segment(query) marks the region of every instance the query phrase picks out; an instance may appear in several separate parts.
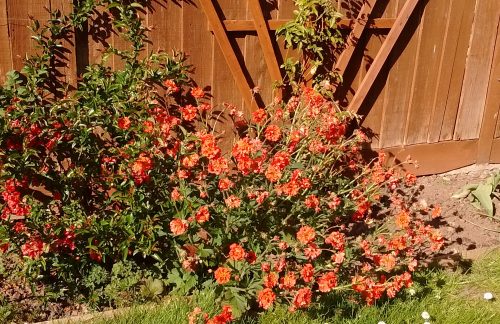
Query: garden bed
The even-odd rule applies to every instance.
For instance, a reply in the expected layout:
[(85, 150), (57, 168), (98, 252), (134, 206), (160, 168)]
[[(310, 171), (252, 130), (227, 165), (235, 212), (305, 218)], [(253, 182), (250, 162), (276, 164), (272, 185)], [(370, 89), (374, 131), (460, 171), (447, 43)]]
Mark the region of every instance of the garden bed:
[[(418, 178), (417, 184), (420, 188), (419, 196), (414, 197), (421, 203), (429, 203), (439, 204), (442, 209), (442, 217), (438, 219), (442, 231), (447, 239), (446, 247), (437, 257), (440, 265), (447, 269), (467, 266), (471, 260), (475, 260), (500, 246), (500, 222), (482, 215), (480, 211), (473, 207), (467, 199), (454, 199), (450, 197), (466, 185), (483, 181), (492, 173), (492, 169), (475, 167), (461, 170), (457, 172), (423, 177)], [(0, 311), (0, 319), (7, 319), (14, 322), (34, 322), (85, 314), (92, 312), (84, 304), (59, 298), (60, 302), (52, 300), (46, 294), (44, 298), (35, 298), (30, 286), (27, 281), (22, 278), (19, 260), (10, 256), (2, 256), (3, 265), (0, 274), (5, 277), (0, 282), (0, 292), (4, 297), (3, 305)], [(44, 286), (37, 286), (34, 291), (36, 295), (44, 296)], [(499, 202), (494, 200), (496, 207), (500, 208)]]

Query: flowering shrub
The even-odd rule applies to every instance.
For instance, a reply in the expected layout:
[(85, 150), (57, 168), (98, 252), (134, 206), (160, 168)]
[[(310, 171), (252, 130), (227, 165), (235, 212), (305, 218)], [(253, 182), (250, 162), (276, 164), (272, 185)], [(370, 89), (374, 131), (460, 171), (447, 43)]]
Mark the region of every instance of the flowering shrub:
[[(171, 290), (186, 293), (197, 287), (212, 287), (217, 291), (223, 312), (212, 318), (202, 316), (199, 310), (190, 317), (194, 322), (198, 316), (212, 323), (227, 322), (253, 306), (266, 310), (276, 303), (288, 303), (291, 310), (306, 308), (322, 295), (351, 292), (350, 298), (370, 304), (385, 296), (392, 298), (403, 288), (412, 285), (412, 275), (427, 252), (439, 250), (444, 242), (442, 236), (428, 224), (432, 217), (426, 207), (415, 206), (403, 193), (416, 182), (411, 174), (399, 176), (395, 170), (385, 168), (383, 153), (376, 161), (366, 162), (360, 148), (368, 139), (360, 130), (350, 131), (349, 124), (358, 117), (341, 109), (318, 90), (303, 85), (285, 101), (277, 100), (267, 107), (254, 111), (248, 119), (235, 107), (225, 106), (238, 132), (229, 153), (220, 148), (220, 138), (214, 128), (218, 118), (204, 91), (190, 83), (182, 57), (158, 53), (139, 59), (144, 35), (142, 25), (124, 22), (137, 19), (137, 3), (128, 5), (121, 4), (114, 18), (134, 47), (129, 51), (107, 50), (125, 61), (123, 70), (111, 70), (104, 62), (88, 67), (75, 91), (53, 92), (47, 85), (51, 78), (51, 51), (28, 61), (24, 71), (11, 73), (8, 82), (0, 91), (0, 99), (3, 118), (0, 133), (1, 177), (3, 181), (0, 229), (3, 249), (23, 255), (38, 275), (63, 278), (66, 283), (78, 286), (79, 279), (96, 263), (109, 268), (120, 260), (135, 259), (164, 277)], [(77, 7), (73, 17), (51, 21), (70, 30), (85, 14), (90, 18), (92, 10)], [(43, 30), (41, 39), (57, 39), (61, 32), (53, 26)]]

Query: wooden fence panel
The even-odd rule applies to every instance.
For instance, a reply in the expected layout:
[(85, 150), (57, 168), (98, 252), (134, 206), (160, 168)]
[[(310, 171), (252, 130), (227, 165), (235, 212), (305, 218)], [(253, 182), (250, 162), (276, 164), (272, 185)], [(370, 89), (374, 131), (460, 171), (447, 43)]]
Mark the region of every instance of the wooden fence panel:
[[(446, 105), (452, 78), (452, 74), (460, 44), (459, 40), (462, 35), (461, 30), (466, 24), (470, 29), (471, 23), (465, 18), (468, 16), (472, 17), (468, 11), (467, 5), (474, 1), (466, 0), (451, 1), (449, 5), (447, 23), (443, 34), (444, 36), (443, 47), (441, 55), (439, 59), (439, 69), (437, 72), (437, 84), (435, 87), (435, 92), (432, 104), (433, 110), (432, 118), (430, 119), (428, 141), (430, 143), (438, 142), (440, 137), (442, 127), (446, 109)], [(462, 42), (462, 47), (467, 47), (468, 45)]]
[(213, 37), (209, 31), (209, 25), (201, 7), (200, 1), (196, 0), (190, 4), (182, 1), (182, 30), (181, 37), (182, 43), (181, 50), (185, 52), (189, 58), (187, 62), (193, 65), (196, 81), (200, 87), (204, 87), (208, 85), (213, 85), (215, 80), (213, 79), (215, 71), (224, 73), (224, 71), (215, 70), (216, 61), (222, 61), (224, 64), (224, 59), (214, 54), (216, 48)]
[(6, 0), (8, 17), (8, 23), (12, 54), (12, 65), (14, 69), (19, 70), (24, 66), (23, 61), (27, 53), (32, 53), (35, 49), (34, 44), (31, 40), (32, 32), (26, 27), (32, 24), (31, 23), (30, 17), (41, 21), (45, 21), (49, 18), (49, 14), (47, 10), (50, 6), (50, 0), (44, 0), (20, 1), (16, 0)]
[(491, 66), (496, 35), (496, 25), (497, 27), (500, 11), (500, 2), (497, 0), (478, 0), (476, 4), (475, 15), (471, 41), (470, 43), (462, 89), (459, 109), (454, 137), (455, 140), (479, 138), (480, 126), (483, 115)]
[[(387, 78), (386, 89), (386, 97), (384, 101), (384, 108), (380, 129), (380, 147), (390, 147), (403, 145), (404, 137), (407, 121), (407, 117), (410, 104), (410, 97), (414, 72), (417, 67), (416, 58), (420, 29), (418, 28), (421, 17), (421, 13), (417, 12), (411, 19), (406, 28), (416, 33), (406, 33), (401, 37), (401, 42), (407, 44), (403, 51), (399, 46), (390, 55), (387, 63), (390, 67), (390, 71)], [(368, 115), (367, 120), (371, 117)]]
[(434, 107), (433, 105), (435, 90), (437, 87), (437, 83), (440, 58), (443, 46), (443, 36), (446, 37), (445, 32), (448, 18), (447, 16), (452, 0), (442, 0), (428, 3), (425, 9), (421, 23), (420, 22), (421, 29), (419, 37), (418, 54), (415, 65), (415, 75), (412, 96), (408, 114), (405, 139), (405, 143), (412, 144), (426, 143), (428, 137), (430, 120), (433, 114)]
[[(439, 140), (442, 141), (452, 140), (456, 122), (463, 78), (465, 70), (467, 53), (469, 45), (474, 15), (474, 11), (476, 0), (472, 0), (465, 0), (465, 6), (459, 29), (459, 38), (458, 38), (456, 50), (450, 77), (449, 86), (447, 93), (442, 93), (443, 98), (446, 98), (446, 103), (444, 115), (442, 122), (441, 131)], [(478, 1), (485, 1), (483, 0), (477, 0)]]
[[(500, 11), (500, 2), (496, 0), (421, 0), (391, 52), (361, 106), (360, 113), (366, 115), (362, 126), (369, 127), (375, 134), (373, 148), (386, 150), (399, 157), (409, 153), (416, 154), (416, 158), (434, 165), (417, 173), (436, 172), (472, 163), (486, 161), (491, 152), (491, 161), (500, 161), (500, 122), (497, 118), (493, 124), (487, 122), (498, 108), (495, 104), (495, 85), (498, 55), (494, 57), (497, 40)], [(275, 41), (274, 29), (293, 17), (294, 0), (259, 1), (265, 21), (262, 29), (262, 19), (255, 11), (256, 0), (195, 0), (189, 1), (155, 0), (141, 15), (151, 30), (147, 51), (179, 49), (188, 55), (188, 63), (193, 65), (195, 82), (213, 95), (212, 103), (217, 106), (227, 101), (248, 112), (257, 106), (249, 94), (251, 88), (258, 86), (260, 90), (258, 105), (262, 106), (273, 99), (272, 82), (279, 72), (275, 67), (288, 57), (296, 57), (297, 51), (284, 49), (282, 40)], [(66, 0), (40, 0), (28, 1), (6, 0), (0, 2), (0, 82), (7, 70), (21, 68), (26, 54), (34, 50), (27, 27), (30, 15), (42, 21), (49, 17), (46, 7), (67, 12), (71, 9)], [(409, 0), (378, 1), (370, 17), (376, 20), (363, 33), (346, 67), (343, 84), (338, 87), (338, 94), (342, 106), (347, 107), (359, 87), (400, 11)], [(111, 18), (96, 12), (88, 23), (88, 30), (65, 43), (68, 48), (67, 61), (61, 68), (68, 83), (75, 84), (78, 74), (87, 63), (96, 62), (104, 48), (111, 45), (126, 49), (127, 44), (111, 30)], [(337, 6), (346, 18), (356, 18), (365, 0), (337, 0)], [(209, 4), (215, 6), (215, 15), (210, 16), (222, 26), (217, 33), (209, 22), (205, 6)], [(455, 162), (440, 162), (427, 156), (430, 152), (451, 154), (446, 158)], [(341, 24), (346, 36), (353, 21), (343, 20)], [(114, 68), (120, 68), (122, 63), (115, 58), (107, 63)], [(227, 40), (222, 49), (217, 35)], [(232, 56), (232, 64), (228, 64), (228, 50)], [(269, 48), (269, 37), (274, 48)], [(489, 134), (494, 130), (494, 141)]]
[(7, 4), (5, 0), (0, 3), (0, 81), (2, 84), (5, 80), (5, 74), (13, 68), (12, 62), (13, 62), (12, 54), (12, 50), (11, 46), (12, 44), (9, 33), (9, 21), (7, 11)]

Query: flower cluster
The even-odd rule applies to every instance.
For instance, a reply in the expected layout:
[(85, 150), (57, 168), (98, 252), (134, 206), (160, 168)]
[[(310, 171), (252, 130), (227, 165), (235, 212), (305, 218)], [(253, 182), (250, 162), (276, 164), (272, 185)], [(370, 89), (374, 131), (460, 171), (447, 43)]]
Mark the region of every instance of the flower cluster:
[[(121, 57), (130, 61), (123, 70), (112, 70), (103, 63), (90, 66), (75, 90), (60, 97), (50, 93), (43, 77), (32, 85), (31, 79), (15, 73), (0, 93), (0, 105), (5, 108), (5, 117), (0, 124), (0, 176), (2, 183), (0, 230), (0, 250), (20, 253), (47, 274), (68, 282), (91, 269), (97, 263), (108, 268), (121, 259), (140, 258), (142, 263), (168, 278), (171, 288), (189, 290), (194, 288), (213, 287), (223, 308), (219, 315), (204, 318), (207, 323), (227, 323), (252, 307), (271, 309), (275, 303), (286, 303), (293, 310), (306, 308), (325, 294), (349, 293), (352, 300), (370, 304), (383, 297), (393, 298), (405, 287), (412, 286), (412, 273), (424, 264), (425, 256), (442, 248), (445, 239), (431, 226), (433, 218), (439, 217), (439, 209), (413, 204), (405, 194), (415, 182), (415, 177), (384, 166), (384, 156), (369, 162), (361, 155), (368, 138), (360, 130), (348, 131), (357, 116), (343, 110), (322, 94), (324, 89), (304, 86), (284, 100), (276, 100), (268, 106), (246, 114), (227, 104), (221, 111), (212, 108), (207, 93), (188, 79), (182, 57), (153, 54), (140, 61), (128, 54)], [(236, 134), (231, 145), (227, 133), (220, 132), (217, 126), (232, 119)], [(26, 91), (27, 87), (35, 88), (36, 97)]]

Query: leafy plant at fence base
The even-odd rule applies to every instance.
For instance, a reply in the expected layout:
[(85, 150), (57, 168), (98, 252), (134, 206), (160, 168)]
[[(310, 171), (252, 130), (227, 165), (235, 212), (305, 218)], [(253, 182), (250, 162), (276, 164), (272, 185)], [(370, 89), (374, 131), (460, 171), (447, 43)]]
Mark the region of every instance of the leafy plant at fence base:
[[(139, 17), (140, 3), (119, 1), (80, 1), (69, 18), (56, 15), (46, 27), (36, 27), (41, 54), (28, 58), (24, 71), (11, 73), (0, 93), (2, 120), (0, 132), (0, 176), (2, 180), (1, 249), (24, 256), (29, 275), (34, 279), (58, 283), (73, 294), (83, 293), (93, 306), (122, 306), (134, 298), (155, 299), (165, 291), (184, 295), (205, 287), (215, 291), (223, 312), (206, 321), (226, 322), (253, 308), (270, 309), (277, 303), (290, 304), (290, 310), (305, 308), (325, 295), (344, 296), (371, 304), (384, 297), (392, 298), (412, 283), (412, 275), (428, 254), (440, 250), (445, 239), (431, 226), (427, 208), (416, 206), (404, 194), (415, 182), (415, 176), (384, 168), (384, 155), (367, 162), (360, 152), (368, 137), (361, 131), (348, 132), (348, 125), (358, 117), (339, 108), (328, 96), (330, 76), (317, 64), (317, 82), (311, 87), (305, 85), (306, 63), (319, 64), (339, 36), (334, 24), (337, 15), (325, 1), (298, 2), (297, 20), (280, 31), (291, 45), (299, 44), (304, 56), (297, 77), (291, 75), (292, 98), (275, 102), (246, 116), (236, 106), (212, 107), (206, 93), (190, 81), (182, 54), (151, 53), (143, 56), (146, 32)], [(108, 13), (116, 30), (131, 43), (130, 50), (106, 49), (100, 62), (89, 66), (74, 90), (62, 81), (53, 87), (56, 65), (52, 64), (63, 33), (69, 33), (98, 11)], [(232, 122), (236, 133), (231, 150), (223, 150), (217, 125), (223, 117)], [(113, 55), (122, 60), (123, 68), (111, 69), (105, 61)]]
[(472, 198), (471, 202), (473, 206), (480, 210), (483, 209), (488, 216), (492, 217), (494, 214), (494, 207), (492, 199), (494, 197), (498, 197), (498, 187), (500, 183), (500, 173), (498, 173), (490, 176), (485, 182), (478, 184), (473, 184), (465, 186), (462, 190), (454, 194), (451, 198), (462, 199), (467, 197), (470, 195)]

